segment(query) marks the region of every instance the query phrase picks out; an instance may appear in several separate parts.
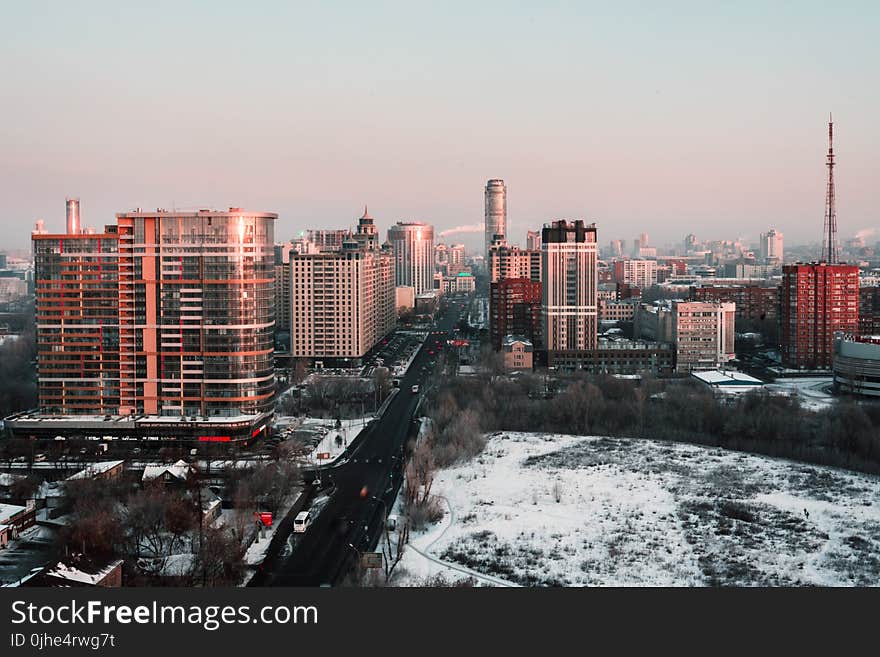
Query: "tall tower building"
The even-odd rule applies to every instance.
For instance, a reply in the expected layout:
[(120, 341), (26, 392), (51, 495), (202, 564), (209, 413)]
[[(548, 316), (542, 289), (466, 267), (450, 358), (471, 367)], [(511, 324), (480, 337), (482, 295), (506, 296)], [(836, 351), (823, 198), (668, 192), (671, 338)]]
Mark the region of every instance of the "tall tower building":
[(570, 221), (560, 220), (544, 226), (542, 233), (542, 255), (541, 259), (542, 279), (542, 337), (547, 351), (595, 350), (597, 344), (597, 280), (598, 276), (597, 235), (595, 224), (585, 225), (583, 220)]
[(434, 231), (432, 226), (424, 223), (416, 222), (399, 222), (388, 229), (388, 240), (392, 247), (394, 258), (395, 286), (413, 286), (416, 295), (426, 292), (430, 292), (433, 288), (434, 264)]
[(485, 241), (485, 253), (488, 260), (489, 249), (498, 235), (502, 240), (506, 240), (507, 212), (506, 187), (502, 179), (492, 179), (487, 182), (485, 189), (485, 215), (484, 219)]

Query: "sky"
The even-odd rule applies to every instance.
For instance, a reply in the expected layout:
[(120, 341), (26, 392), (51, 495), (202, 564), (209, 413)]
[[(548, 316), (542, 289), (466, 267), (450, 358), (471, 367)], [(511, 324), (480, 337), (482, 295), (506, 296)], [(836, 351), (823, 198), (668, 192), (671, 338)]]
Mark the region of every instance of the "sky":
[[(526, 231), (558, 217), (597, 221), (600, 243), (649, 232), (653, 244), (679, 243), (691, 231), (701, 239), (755, 238), (770, 226), (785, 232), (787, 244), (821, 240), (825, 190), (828, 112), (834, 112), (839, 231), (842, 238), (880, 226), (880, 83), (880, 2), (861, 2), (493, 2), (344, 2), (53, 2), (0, 0), (0, 248), (26, 248), (35, 218), (60, 231), (66, 195), (81, 197), (84, 224), (102, 226), (129, 208), (241, 207), (279, 213), (275, 238), (287, 238), (308, 227), (351, 227), (367, 203), (381, 230), (399, 220), (422, 220), (442, 229), (483, 222), (483, 187), (489, 178), (504, 178), (508, 187), (509, 241), (523, 243)], [(478, 245), (480, 234), (460, 234), (448, 239)]]

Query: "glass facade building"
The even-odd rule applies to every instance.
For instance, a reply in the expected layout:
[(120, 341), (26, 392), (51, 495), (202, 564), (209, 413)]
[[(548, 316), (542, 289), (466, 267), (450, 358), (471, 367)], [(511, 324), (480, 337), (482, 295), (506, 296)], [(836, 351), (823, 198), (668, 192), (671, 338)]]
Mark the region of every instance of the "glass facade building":
[(274, 400), (274, 214), (251, 212), (232, 207), (227, 211), (170, 212), (166, 211), (121, 213), (102, 235), (73, 234), (67, 235), (33, 234), (37, 285), (37, 337), (41, 412), (65, 415), (88, 414), (183, 416), (207, 418), (248, 416), (271, 412)]

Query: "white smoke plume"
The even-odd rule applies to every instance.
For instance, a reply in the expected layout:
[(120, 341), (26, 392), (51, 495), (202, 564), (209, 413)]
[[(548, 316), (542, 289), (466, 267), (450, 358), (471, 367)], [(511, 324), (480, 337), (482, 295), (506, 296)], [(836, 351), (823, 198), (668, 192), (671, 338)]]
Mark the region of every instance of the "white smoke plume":
[(439, 237), (444, 237), (449, 235), (461, 233), (480, 233), (484, 231), (484, 224), (480, 223), (478, 224), (464, 225), (444, 230), (439, 233)]
[(875, 228), (866, 228), (860, 230), (855, 233), (855, 238), (864, 240), (870, 238), (878, 232)]

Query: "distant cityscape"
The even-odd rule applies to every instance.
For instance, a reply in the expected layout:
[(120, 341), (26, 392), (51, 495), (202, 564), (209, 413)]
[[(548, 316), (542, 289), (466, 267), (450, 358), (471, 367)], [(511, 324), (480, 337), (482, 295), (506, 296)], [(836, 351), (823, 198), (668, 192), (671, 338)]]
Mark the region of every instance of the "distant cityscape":
[[(880, 390), (880, 236), (868, 231), (838, 242), (832, 128), (829, 122), (824, 238), (820, 247), (787, 247), (779, 227), (767, 226), (757, 242), (701, 239), (698, 226), (670, 250), (653, 245), (648, 231), (628, 239), (597, 218), (554, 218), (518, 237), (508, 234), (507, 184), (495, 177), (484, 184), (483, 248), (475, 253), (425, 222), (406, 220), (379, 226), (366, 205), (350, 229), (309, 227), (294, 238), (275, 235), (277, 214), (240, 208), (127, 210), (100, 229), (87, 228), (88, 199), (67, 198), (65, 220), (36, 221), (30, 259), (0, 254), (0, 343), (7, 374), (0, 462), (0, 545), (20, 550), (21, 558), (0, 564), (0, 578), (9, 584), (194, 585), (336, 584), (377, 571), (389, 583), (412, 532), (444, 516), (422, 467), (466, 462), (501, 430), (543, 430), (523, 412), (560, 418), (559, 400), (569, 399), (576, 412), (569, 432), (641, 437), (665, 416), (687, 424), (675, 395), (713, 409), (714, 418), (743, 417), (745, 403), (773, 405), (779, 397), (798, 400), (786, 412), (818, 435), (826, 433), (837, 403), (877, 404)], [(876, 440), (813, 444), (808, 461), (877, 472)], [(168, 519), (179, 509), (187, 520), (155, 530), (114, 519), (116, 505), (158, 504), (158, 490)], [(764, 447), (761, 436), (741, 431), (727, 447), (774, 455), (806, 454), (804, 446)], [(596, 411), (620, 400), (609, 393), (619, 384), (628, 405), (616, 425)], [(711, 431), (703, 426), (665, 435), (704, 445)], [(118, 532), (98, 532), (94, 523), (118, 523)], [(818, 402), (820, 415), (801, 415)], [(443, 559), (457, 561), (451, 547)]]

